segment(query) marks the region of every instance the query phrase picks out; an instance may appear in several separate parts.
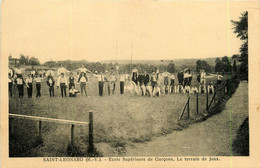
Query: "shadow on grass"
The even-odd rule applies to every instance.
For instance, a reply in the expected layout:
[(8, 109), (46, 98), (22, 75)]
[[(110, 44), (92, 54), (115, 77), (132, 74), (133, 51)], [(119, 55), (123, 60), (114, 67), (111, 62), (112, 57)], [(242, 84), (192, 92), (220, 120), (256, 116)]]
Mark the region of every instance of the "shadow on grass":
[(242, 156), (249, 156), (249, 125), (248, 118), (246, 118), (240, 127), (237, 133), (236, 139), (235, 140), (232, 145), (232, 148), (235, 155)]

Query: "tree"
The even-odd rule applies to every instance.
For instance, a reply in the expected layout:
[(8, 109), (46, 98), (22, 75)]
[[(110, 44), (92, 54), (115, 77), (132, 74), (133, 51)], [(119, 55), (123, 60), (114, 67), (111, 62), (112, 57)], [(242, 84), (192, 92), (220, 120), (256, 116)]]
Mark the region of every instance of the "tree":
[(223, 64), (221, 60), (219, 59), (221, 58), (216, 58), (215, 63), (216, 63), (215, 66), (215, 72), (222, 72), (223, 68)]
[(248, 13), (247, 11), (243, 13), (242, 14), (238, 21), (231, 21), (233, 25), (234, 33), (236, 33), (238, 38), (243, 41), (243, 42), (240, 48), (240, 55), (239, 60), (241, 63), (239, 71), (240, 73), (241, 74), (245, 76), (245, 79), (248, 79)]
[(40, 65), (40, 63), (38, 59), (34, 57), (31, 57), (29, 60), (29, 64), (32, 65)]
[(25, 59), (25, 64), (28, 65), (29, 65), (29, 56), (27, 55)]
[(196, 63), (196, 71), (199, 72), (200, 72), (201, 69), (203, 69), (207, 72), (212, 72), (211, 66), (204, 60), (197, 60)]
[(26, 65), (26, 57), (22, 54), (20, 54), (20, 64)]
[(234, 60), (233, 67), (233, 73), (237, 73), (237, 71), (236, 60)]

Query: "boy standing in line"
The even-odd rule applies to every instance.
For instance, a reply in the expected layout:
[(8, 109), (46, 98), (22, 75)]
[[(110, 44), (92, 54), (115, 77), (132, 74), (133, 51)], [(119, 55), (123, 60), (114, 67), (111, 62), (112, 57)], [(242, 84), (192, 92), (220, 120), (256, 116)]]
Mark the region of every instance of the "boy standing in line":
[(27, 89), (28, 98), (31, 98), (32, 96), (32, 92), (33, 88), (32, 83), (33, 83), (33, 79), (31, 74), (29, 74), (27, 80), (26, 78), (25, 82)]
[(23, 84), (24, 86), (24, 81), (22, 77), (23, 76), (20, 76), (16, 78), (16, 82), (19, 95), (19, 99), (20, 98), (24, 96), (24, 88)]
[(62, 97), (65, 96), (66, 97), (67, 96), (66, 91), (67, 83), (67, 79), (64, 75), (64, 73), (60, 73), (62, 74), (58, 77), (57, 86), (58, 89), (60, 86), (61, 91), (61, 95)]
[(88, 81), (88, 79), (86, 75), (86, 73), (82, 72), (81, 72), (79, 77), (78, 82), (80, 85), (81, 91), (82, 96), (83, 94), (83, 90), (84, 92), (87, 97), (86, 85)]
[(126, 80), (126, 78), (125, 73), (124, 75), (121, 71), (120, 73), (120, 81), (119, 79), (120, 83), (120, 94), (124, 94), (124, 84)]
[(99, 95), (102, 96), (103, 96), (103, 92), (104, 78), (104, 74), (103, 76), (102, 71), (99, 75), (97, 71), (96, 70), (94, 76), (96, 77), (98, 81)]
[(157, 83), (157, 79), (154, 71), (151, 76), (151, 81), (152, 91), (154, 91), (154, 89)]
[(54, 77), (50, 75), (50, 76), (47, 77), (47, 81), (46, 82), (49, 87), (49, 91), (50, 97), (54, 97), (54, 86), (55, 82), (53, 78)]
[(170, 76), (170, 93), (174, 93), (175, 87), (174, 89), (175, 77), (173, 72)]
[(37, 74), (36, 73), (34, 81), (36, 82), (36, 97), (41, 97), (41, 91), (40, 93), (41, 87), (42, 77), (41, 77)]

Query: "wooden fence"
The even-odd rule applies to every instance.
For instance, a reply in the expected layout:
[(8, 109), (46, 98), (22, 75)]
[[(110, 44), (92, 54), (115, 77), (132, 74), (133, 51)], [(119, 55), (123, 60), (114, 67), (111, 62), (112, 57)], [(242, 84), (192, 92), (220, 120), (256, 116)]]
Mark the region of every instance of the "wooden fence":
[(41, 117), (24, 115), (16, 114), (9, 114), (10, 122), (10, 131), (9, 133), (12, 137), (14, 134), (14, 118), (25, 119), (34, 120), (38, 121), (38, 136), (42, 141), (42, 122), (49, 122), (60, 123), (71, 124), (71, 133), (70, 144), (72, 148), (73, 149), (75, 145), (74, 142), (74, 125), (88, 125), (89, 129), (89, 147), (88, 151), (91, 152), (93, 152), (94, 148), (94, 144), (93, 129), (93, 113), (91, 112), (89, 112), (89, 122), (76, 121), (60, 119), (50, 118)]
[[(209, 97), (208, 88), (206, 85), (206, 111), (208, 111), (213, 103), (215, 101), (219, 101), (219, 99), (223, 98), (223, 95), (227, 92), (226, 89), (226, 83), (224, 82), (219, 86), (217, 86), (217, 87), (213, 95), (213, 96), (209, 102)], [(179, 120), (181, 120), (184, 114), (186, 109), (187, 109), (187, 116), (189, 119), (190, 115), (190, 95), (188, 95), (188, 97), (184, 107), (179, 117)], [(196, 114), (199, 114), (199, 98), (198, 94), (200, 93), (196, 93)]]

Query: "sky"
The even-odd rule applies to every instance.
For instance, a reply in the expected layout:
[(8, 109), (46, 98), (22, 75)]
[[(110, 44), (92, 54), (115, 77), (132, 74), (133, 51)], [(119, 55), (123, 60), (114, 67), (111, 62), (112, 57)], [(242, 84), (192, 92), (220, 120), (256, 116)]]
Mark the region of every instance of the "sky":
[(55, 61), (68, 59), (73, 60), (101, 61), (102, 60), (128, 60), (132, 58), (134, 60), (155, 60), (214, 57), (231, 56), (239, 53), (239, 49), (241, 42), (233, 32), (232, 25), (230, 20), (238, 20), (242, 12), (247, 11), (250, 4), (247, 2), (239, 2), (211, 1), (205, 2), (189, 1), (143, 1), (139, 0), (127, 1), (100, 1), (66, 0), (47, 1), (39, 0), (3, 0), (1, 6), (2, 17), (1, 22), (1, 42), (2, 56), (7, 58), (10, 54), (14, 57), (19, 57), (20, 53), (38, 58), (41, 63), (51, 60)]

